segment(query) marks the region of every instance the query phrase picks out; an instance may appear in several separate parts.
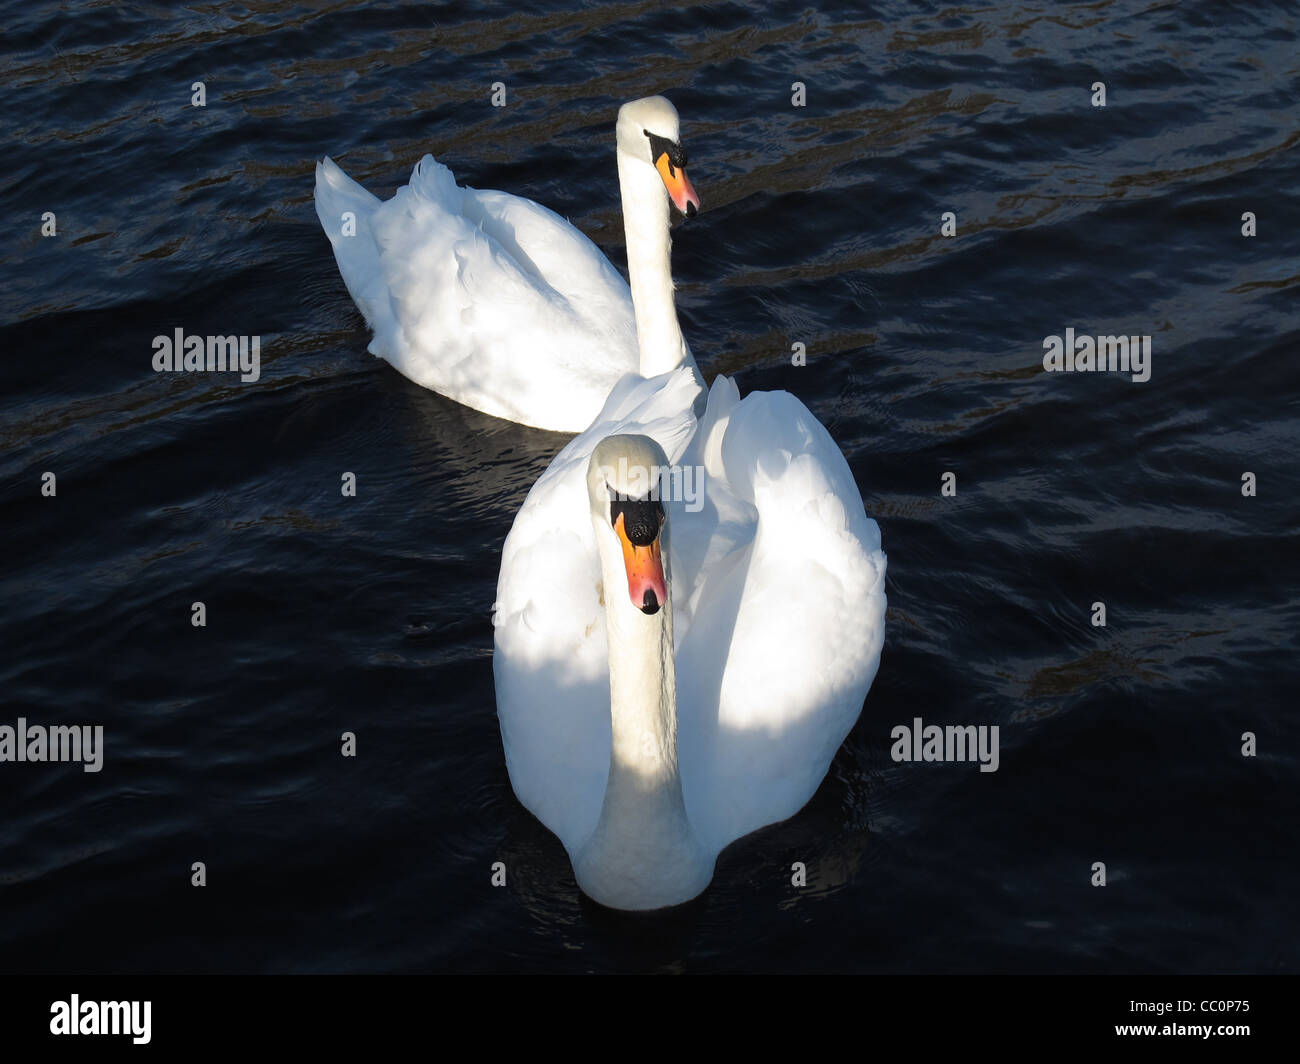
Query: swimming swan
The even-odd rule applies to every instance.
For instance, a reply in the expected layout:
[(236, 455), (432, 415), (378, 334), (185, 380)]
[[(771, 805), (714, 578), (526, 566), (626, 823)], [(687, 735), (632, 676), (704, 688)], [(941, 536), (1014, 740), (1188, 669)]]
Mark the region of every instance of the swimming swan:
[(565, 845), (581, 890), (605, 906), (635, 911), (687, 902), (709, 885), (718, 853), (732, 840), (796, 813), (813, 795), (859, 712), (879, 663), (884, 631), (886, 559), (845, 459), (825, 429), (797, 399), (785, 392), (754, 393), (742, 400), (733, 382), (719, 376), (698, 425), (692, 402), (698, 387), (688, 367), (650, 380), (628, 378), (616, 388), (597, 423), (566, 446), (526, 498), (504, 546), (494, 617), (496, 701), (509, 774), (516, 795)]
[(665, 97), (651, 97), (623, 105), (616, 126), (617, 157), (631, 287), (586, 235), (547, 208), (507, 193), (458, 187), (451, 171), (427, 154), (415, 167), (409, 184), (384, 203), (361, 187), (327, 157), (316, 168), (315, 206), (348, 290), (374, 333), (368, 350), (385, 358), (412, 381), (486, 413), (545, 430), (576, 432), (588, 427), (621, 377), (634, 372), (650, 378), (683, 363), (695, 365), (677, 322), (670, 269), (669, 198), (688, 217), (699, 208), (699, 199), (686, 174), (677, 112)]

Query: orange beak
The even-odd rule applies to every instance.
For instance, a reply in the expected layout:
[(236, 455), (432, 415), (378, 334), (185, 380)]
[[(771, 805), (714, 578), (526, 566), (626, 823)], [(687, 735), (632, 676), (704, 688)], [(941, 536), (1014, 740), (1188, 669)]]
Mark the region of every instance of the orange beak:
[(626, 534), (623, 515), (619, 513), (614, 526), (622, 547), (628, 582), (629, 596), (634, 606), (650, 616), (655, 613), (665, 604), (667, 597), (666, 581), (663, 570), (659, 537), (646, 546), (632, 544)]
[(667, 152), (662, 152), (654, 163), (675, 206), (685, 217), (692, 217), (699, 209), (700, 201), (683, 168), (674, 166), (670, 160)]

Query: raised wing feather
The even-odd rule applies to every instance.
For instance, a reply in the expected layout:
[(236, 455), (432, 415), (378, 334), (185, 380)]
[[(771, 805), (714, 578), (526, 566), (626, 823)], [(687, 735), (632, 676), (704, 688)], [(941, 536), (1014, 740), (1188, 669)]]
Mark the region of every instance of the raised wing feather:
[(834, 441), (803, 404), (786, 392), (757, 393), (738, 401), (733, 386), (720, 380), (692, 451), (710, 466), (709, 494), (722, 502), (720, 518), (705, 539), (674, 539), (674, 572), (692, 573), (689, 624), (678, 646), (679, 753), (687, 808), (698, 835), (717, 849), (757, 828), (790, 817), (810, 799), (858, 716), (879, 661), (884, 632), (886, 561), (876, 523), (867, 517), (852, 474)]

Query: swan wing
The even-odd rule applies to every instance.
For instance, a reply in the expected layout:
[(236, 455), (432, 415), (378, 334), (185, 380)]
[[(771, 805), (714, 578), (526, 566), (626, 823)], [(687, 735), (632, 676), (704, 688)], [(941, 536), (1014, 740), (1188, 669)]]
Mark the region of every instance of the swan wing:
[(604, 595), (585, 478), (589, 458), (599, 440), (616, 433), (640, 433), (658, 441), (671, 461), (682, 454), (695, 428), (694, 401), (699, 385), (693, 371), (686, 367), (650, 380), (631, 375), (618, 383), (593, 425), (570, 442), (531, 489), (504, 543), (494, 614), (494, 678), (499, 719), (508, 770), (517, 798), (574, 853), (598, 821), (609, 769), (611, 736), (608, 649), (604, 613)]
[(708, 502), (699, 534), (679, 534), (692, 523), (671, 512), (673, 579), (686, 583), (685, 624), (677, 645), (680, 757), (687, 809), (698, 835), (717, 850), (760, 826), (789, 818), (811, 798), (857, 717), (878, 666), (884, 636), (886, 560), (875, 521), (868, 518), (848, 463), (826, 430), (799, 400), (784, 392), (753, 393), (741, 401), (732, 382), (718, 378), (688, 457), (705, 465)]
[(638, 367), (634, 312), (627, 283), (587, 237), (552, 211), (520, 197), (459, 187), (450, 171), (427, 154), (415, 167), (410, 182), (382, 203), (327, 159), (317, 166), (316, 206), (347, 288), (375, 334), (369, 347), (417, 383), (484, 412), (535, 427), (576, 432), (589, 424), (618, 380)]

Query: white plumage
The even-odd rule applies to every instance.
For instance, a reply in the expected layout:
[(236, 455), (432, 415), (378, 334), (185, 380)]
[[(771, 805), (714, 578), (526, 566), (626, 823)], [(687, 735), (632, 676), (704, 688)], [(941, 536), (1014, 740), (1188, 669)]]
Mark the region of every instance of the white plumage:
[(654, 862), (618, 871), (598, 900), (622, 908), (650, 908), (686, 900), (709, 880), (717, 853), (737, 837), (797, 813), (815, 791), (858, 714), (878, 666), (884, 631), (886, 562), (876, 523), (868, 518), (847, 463), (823, 426), (789, 393), (755, 393), (741, 400), (732, 381), (718, 377), (698, 426), (691, 406), (697, 386), (689, 370), (619, 385), (597, 423), (570, 443), (531, 490), (505, 543), (497, 594), (494, 668), (499, 716), (510, 777), (519, 800), (559, 837), (576, 863), (599, 821), (611, 771), (610, 653), (605, 614), (610, 595), (627, 595), (627, 587), (604, 587), (588, 498), (587, 465), (595, 445), (610, 435), (638, 434), (658, 442), (670, 462), (705, 467), (705, 506), (692, 514), (681, 500), (666, 504), (676, 675), (676, 751), (690, 835), (676, 849), (701, 865), (691, 874), (672, 873)]
[(579, 432), (600, 412), (614, 385), (626, 374), (654, 375), (680, 364), (695, 365), (676, 320), (669, 262), (669, 197), (692, 214), (699, 202), (682, 168), (659, 172), (654, 153), (666, 144), (680, 153), (678, 115), (667, 99), (652, 97), (623, 105), (616, 128), (617, 157), (631, 286), (582, 232), (544, 206), (510, 194), (459, 187), (450, 171), (427, 154), (392, 199), (382, 203), (326, 157), (316, 168), (315, 206), (347, 288), (375, 335), (368, 347), (416, 383), (491, 415), (551, 431)]
[(617, 380), (639, 368), (634, 312), (627, 282), (584, 234), (545, 207), (506, 193), (458, 187), (451, 172), (427, 154), (415, 167), (409, 184), (382, 204), (327, 158), (317, 166), (316, 209), (349, 292), (374, 333), (369, 348), (415, 382), (481, 411), (538, 428), (575, 432), (590, 423)]

